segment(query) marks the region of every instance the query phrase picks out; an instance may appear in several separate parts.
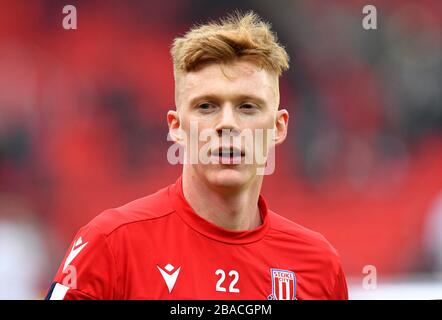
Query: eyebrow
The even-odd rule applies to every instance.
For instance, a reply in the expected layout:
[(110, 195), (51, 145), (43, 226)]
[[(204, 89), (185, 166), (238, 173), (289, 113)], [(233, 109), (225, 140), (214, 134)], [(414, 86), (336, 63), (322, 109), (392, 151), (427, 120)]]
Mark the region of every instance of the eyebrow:
[[(252, 101), (264, 106), (267, 105), (266, 101), (262, 98), (258, 96), (254, 95), (246, 94), (243, 94), (235, 96), (234, 100), (237, 101)], [(196, 104), (197, 102), (202, 101), (214, 101), (218, 102), (221, 100), (219, 96), (215, 94), (204, 94), (197, 96), (193, 97), (190, 101), (190, 105), (192, 106)]]

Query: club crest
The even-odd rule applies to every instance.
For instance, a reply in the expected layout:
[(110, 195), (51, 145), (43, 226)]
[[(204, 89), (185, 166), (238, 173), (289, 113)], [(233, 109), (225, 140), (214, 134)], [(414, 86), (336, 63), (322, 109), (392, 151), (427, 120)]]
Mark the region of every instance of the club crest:
[(272, 294), (267, 298), (270, 300), (296, 300), (296, 277), (294, 272), (292, 271), (277, 269), (270, 269), (272, 281)]

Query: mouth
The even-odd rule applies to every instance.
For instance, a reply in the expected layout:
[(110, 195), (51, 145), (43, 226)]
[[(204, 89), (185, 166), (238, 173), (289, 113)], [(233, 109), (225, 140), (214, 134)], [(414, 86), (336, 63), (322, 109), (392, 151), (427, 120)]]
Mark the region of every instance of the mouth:
[(238, 164), (242, 161), (241, 160), (245, 155), (244, 151), (237, 148), (231, 147), (221, 147), (219, 148), (211, 151), (211, 156), (216, 158), (222, 162), (224, 164)]
[(219, 148), (215, 154), (216, 155), (220, 157), (240, 157), (244, 156), (244, 151), (240, 151), (242, 150), (235, 148), (231, 147), (229, 148)]

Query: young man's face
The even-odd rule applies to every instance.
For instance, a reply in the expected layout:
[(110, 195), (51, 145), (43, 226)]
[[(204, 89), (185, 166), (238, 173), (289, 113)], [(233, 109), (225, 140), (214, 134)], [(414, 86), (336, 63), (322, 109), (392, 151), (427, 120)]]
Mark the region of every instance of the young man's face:
[(268, 152), (276, 144), (280, 143), (285, 139), (288, 119), (287, 110), (279, 110), (279, 87), (277, 75), (262, 68), (247, 60), (238, 60), (228, 64), (209, 63), (197, 70), (179, 75), (176, 80), (176, 90), (175, 90), (177, 110), (168, 112), (168, 121), (171, 135), (184, 145), (186, 150), (186, 159), (192, 164), (184, 164), (197, 176), (216, 188), (229, 187), (235, 189), (239, 187), (247, 187), (263, 170)]

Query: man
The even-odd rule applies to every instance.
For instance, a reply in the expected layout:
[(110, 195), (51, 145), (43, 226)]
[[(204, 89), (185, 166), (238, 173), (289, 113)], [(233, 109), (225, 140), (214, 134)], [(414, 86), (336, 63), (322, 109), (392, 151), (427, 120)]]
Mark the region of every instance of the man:
[[(266, 24), (251, 12), (243, 15), (236, 14), (226, 19), (193, 28), (183, 37), (175, 39), (171, 51), (174, 64), (176, 110), (167, 112), (170, 137), (184, 150), (183, 175), (173, 184), (152, 195), (134, 201), (121, 207), (103, 212), (78, 232), (62, 263), (46, 299), (347, 299), (347, 286), (337, 253), (323, 236), (300, 226), (270, 211), (260, 192), (265, 167), (272, 161), (270, 154), (274, 146), (283, 142), (287, 134), (288, 112), (279, 108), (279, 77), (288, 67), (288, 55)], [(259, 161), (260, 155), (264, 155), (264, 161)]]

